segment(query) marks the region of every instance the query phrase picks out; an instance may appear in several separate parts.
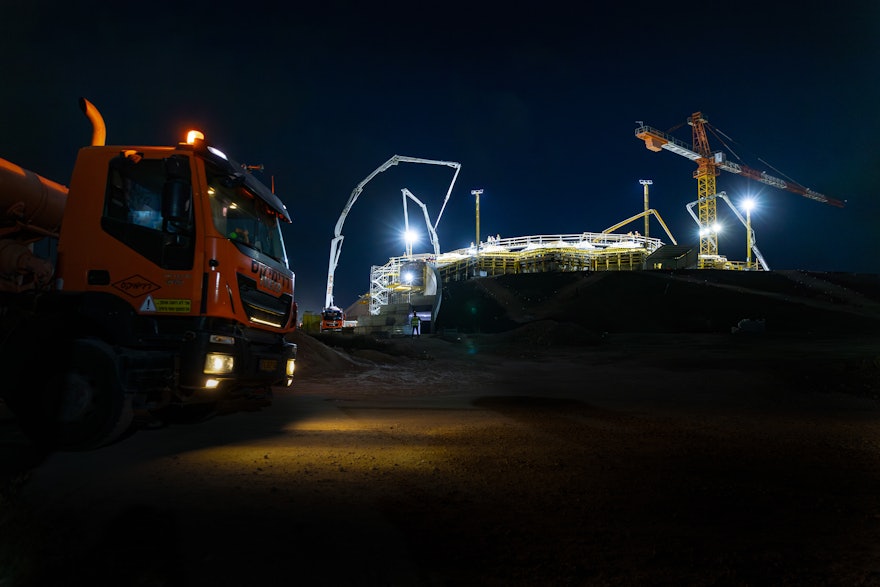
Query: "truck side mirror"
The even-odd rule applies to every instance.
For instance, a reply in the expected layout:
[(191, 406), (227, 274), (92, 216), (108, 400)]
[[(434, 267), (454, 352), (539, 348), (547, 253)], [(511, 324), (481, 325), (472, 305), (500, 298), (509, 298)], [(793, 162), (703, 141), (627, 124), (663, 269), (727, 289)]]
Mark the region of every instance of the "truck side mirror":
[(167, 178), (162, 189), (162, 206), (163, 228), (170, 232), (188, 234), (192, 232), (192, 194), (189, 170), (189, 161), (187, 157), (174, 156), (165, 160), (166, 174)]
[(178, 179), (170, 179), (163, 184), (162, 199), (162, 216), (167, 220), (178, 222), (184, 221), (188, 221), (190, 217), (191, 201), (191, 187), (189, 183)]

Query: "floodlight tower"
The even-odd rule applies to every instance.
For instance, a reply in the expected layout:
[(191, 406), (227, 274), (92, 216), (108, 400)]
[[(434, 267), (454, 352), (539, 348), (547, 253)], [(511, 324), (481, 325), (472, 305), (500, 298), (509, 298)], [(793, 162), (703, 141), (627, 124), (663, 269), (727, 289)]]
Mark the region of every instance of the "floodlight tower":
[(644, 186), (644, 210), (645, 214), (644, 225), (644, 235), (646, 239), (649, 237), (649, 190), (648, 186), (653, 184), (653, 180), (647, 180), (643, 179), (638, 182)]
[(404, 240), (405, 244), (405, 255), (408, 259), (412, 259), (413, 251), (413, 245), (417, 238), (416, 234), (412, 229), (406, 228), (403, 235)]
[(743, 207), (746, 212), (747, 255), (746, 265), (747, 269), (751, 269), (751, 263), (753, 240), (751, 224), (751, 211), (754, 207), (754, 199), (748, 198), (743, 203)]
[(484, 190), (482, 189), (476, 189), (471, 191), (471, 194), (475, 196), (476, 208), (475, 207), (476, 227), (475, 253), (479, 256), (480, 242), (479, 211), (479, 199)]

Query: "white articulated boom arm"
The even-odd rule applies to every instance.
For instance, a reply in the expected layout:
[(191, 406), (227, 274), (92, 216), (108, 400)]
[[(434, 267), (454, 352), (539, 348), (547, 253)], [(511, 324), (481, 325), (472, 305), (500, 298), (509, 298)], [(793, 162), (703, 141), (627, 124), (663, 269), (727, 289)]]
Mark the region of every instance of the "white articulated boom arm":
[[(750, 230), (749, 239), (750, 246), (752, 251), (755, 255), (757, 261), (765, 271), (769, 271), (770, 269), (759, 249), (756, 245), (756, 239), (754, 230), (749, 228), (749, 223), (744, 219), (739, 211), (730, 200), (725, 191), (722, 191), (715, 195), (724, 201), (728, 206), (732, 212), (748, 231)], [(697, 205), (699, 201), (694, 201), (687, 204), (686, 209), (698, 225), (700, 224), (698, 217), (693, 211), (693, 207)]]
[(432, 226), (429, 215), (425, 204), (412, 194), (407, 188), (402, 188), (405, 224), (405, 229), (409, 231), (409, 224), (406, 199), (410, 198), (420, 206), (423, 212), (430, 241), (436, 256), (440, 255), (439, 241), (435, 229), (436, 224)]
[[(401, 162), (442, 165), (454, 168), (455, 172), (449, 187), (440, 212), (436, 220), (438, 224), (460, 170), (461, 164), (456, 162), (418, 158), (398, 155), (394, 155), (387, 161), (378, 167), (356, 186), (352, 192), (335, 226), (334, 237), (331, 241), (326, 295), (325, 300), (325, 308), (333, 305), (333, 284), (334, 274), (340, 257), (343, 239), (342, 230), (345, 220), (353, 205), (367, 183), (380, 173)], [(432, 230), (437, 230), (435, 224)]]

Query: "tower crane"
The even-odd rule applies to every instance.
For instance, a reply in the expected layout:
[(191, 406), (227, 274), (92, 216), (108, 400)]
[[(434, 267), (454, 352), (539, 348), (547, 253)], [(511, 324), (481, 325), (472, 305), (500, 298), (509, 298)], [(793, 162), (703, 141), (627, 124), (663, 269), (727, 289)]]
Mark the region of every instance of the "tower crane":
[(718, 241), (716, 225), (717, 214), (716, 197), (716, 178), (722, 170), (749, 178), (777, 188), (796, 193), (813, 200), (841, 208), (845, 206), (844, 202), (824, 195), (794, 182), (781, 179), (728, 160), (722, 151), (713, 152), (709, 146), (706, 128), (709, 122), (701, 112), (696, 112), (686, 120), (692, 128), (693, 145), (689, 145), (639, 121), (640, 126), (635, 130), (635, 136), (645, 142), (646, 149), (656, 152), (665, 149), (689, 159), (697, 163), (697, 169), (693, 174), (698, 183), (697, 216), (700, 229), (700, 243), (699, 266), (703, 268), (713, 266), (718, 257)]

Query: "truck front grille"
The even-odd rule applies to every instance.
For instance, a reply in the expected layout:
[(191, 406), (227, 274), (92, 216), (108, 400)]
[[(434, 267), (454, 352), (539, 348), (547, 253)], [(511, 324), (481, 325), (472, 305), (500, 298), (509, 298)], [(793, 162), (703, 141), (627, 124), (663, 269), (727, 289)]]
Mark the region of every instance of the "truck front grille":
[(239, 274), (238, 279), (239, 293), (247, 316), (253, 322), (275, 326), (280, 328), (285, 326), (289, 320), (292, 307), (292, 296), (288, 294), (283, 294), (277, 297), (258, 290), (255, 281)]

